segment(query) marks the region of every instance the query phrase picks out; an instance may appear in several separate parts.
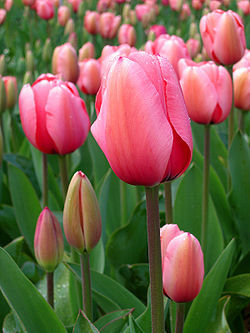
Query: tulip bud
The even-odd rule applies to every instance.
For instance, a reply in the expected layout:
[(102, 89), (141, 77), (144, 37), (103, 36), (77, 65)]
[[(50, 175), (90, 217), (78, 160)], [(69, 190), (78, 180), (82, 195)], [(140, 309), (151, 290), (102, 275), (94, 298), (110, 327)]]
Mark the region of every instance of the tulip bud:
[(2, 77), (0, 75), (0, 114), (1, 114), (5, 111), (6, 107), (6, 94), (4, 82)]
[(1, 56), (0, 54), (0, 75), (4, 75), (6, 65), (5, 62), (5, 57), (3, 53)]
[(47, 38), (45, 42), (44, 47), (42, 53), (42, 57), (43, 61), (47, 63), (50, 62), (52, 54), (52, 50), (51, 39)]
[(75, 31), (75, 26), (74, 22), (72, 18), (69, 18), (65, 26), (64, 33), (65, 36), (70, 34), (71, 33)]
[(32, 72), (33, 70), (34, 72), (34, 59), (33, 54), (31, 50), (27, 50), (26, 53), (25, 62), (26, 60), (26, 68), (27, 70)]
[(7, 77), (3, 77), (4, 85), (5, 85), (6, 97), (6, 106), (8, 109), (12, 109), (15, 105), (17, 100), (17, 82), (16, 77), (12, 76), (5, 76)]
[(136, 25), (137, 21), (136, 13), (135, 10), (130, 10), (130, 24), (132, 25)]
[(38, 219), (36, 227), (34, 242), (34, 249), (36, 258), (38, 263), (42, 267), (48, 272), (54, 271), (57, 266), (61, 261), (63, 256), (64, 250), (63, 236), (61, 228), (59, 223), (57, 219), (53, 213), (45, 206)]
[(70, 17), (70, 9), (66, 6), (63, 5), (59, 7), (58, 12), (58, 22), (61, 26), (65, 26), (68, 21)]
[(78, 46), (76, 45), (78, 44), (77, 39), (77, 34), (74, 32), (73, 32), (69, 35), (68, 40), (68, 42), (72, 45), (75, 50), (77, 50)]
[(33, 76), (31, 72), (29, 71), (27, 71), (24, 76), (23, 83), (23, 85), (28, 84), (32, 84), (33, 82)]
[(84, 60), (84, 59), (88, 59), (96, 57), (95, 56), (95, 50), (94, 45), (90, 42), (88, 42), (84, 44), (79, 50), (79, 56), (78, 58), (80, 62)]
[(74, 175), (70, 183), (65, 202), (63, 216), (63, 222), (64, 232), (69, 244), (80, 252), (89, 251), (96, 246), (101, 236), (101, 218), (97, 199), (91, 184), (85, 174), (78, 170)]
[(168, 244), (165, 253), (164, 253), (163, 286), (164, 293), (170, 298), (176, 302), (188, 302), (193, 300), (198, 294), (202, 286), (204, 274), (204, 269), (203, 254), (198, 240), (190, 233), (182, 233), (171, 240)]
[(2, 25), (5, 21), (7, 12), (6, 11), (6, 10), (1, 8), (0, 11), (0, 25)]

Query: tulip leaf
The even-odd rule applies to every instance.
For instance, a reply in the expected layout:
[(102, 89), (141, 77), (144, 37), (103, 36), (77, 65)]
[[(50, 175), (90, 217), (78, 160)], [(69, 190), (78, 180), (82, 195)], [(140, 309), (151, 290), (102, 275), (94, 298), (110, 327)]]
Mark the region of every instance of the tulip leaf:
[(227, 295), (231, 295), (247, 297), (250, 298), (250, 274), (243, 274), (239, 275), (229, 278), (226, 282), (223, 293)]
[(144, 333), (135, 320), (131, 314), (129, 317), (129, 325), (130, 333)]
[(19, 333), (25, 333), (28, 331), (24, 331), (24, 330), (23, 326), (22, 328), (20, 322), (14, 312), (10, 312), (5, 318), (3, 324), (3, 332), (6, 333), (14, 333), (12, 332)]
[(211, 322), (207, 326), (204, 332), (205, 333), (211, 333), (209, 332), (218, 333), (231, 333), (226, 317), (225, 312), (226, 307), (230, 299), (230, 296), (223, 296), (218, 302), (216, 310), (216, 315), (212, 318)]
[[(137, 317), (145, 310), (145, 305), (136, 297), (129, 291), (116, 281), (112, 279), (106, 275), (99, 273), (95, 271), (91, 271), (91, 282), (93, 294), (93, 297), (96, 292), (103, 295), (112, 301), (119, 305), (120, 309), (131, 308), (131, 307), (135, 308), (134, 312), (134, 316)], [(80, 265), (77, 264), (67, 263), (66, 266), (69, 267), (79, 280), (81, 280), (81, 274)]]
[(35, 229), (37, 220), (39, 215), (41, 211), (41, 207), (39, 201), (33, 188), (31, 184), (25, 174), (20, 170), (14, 166), (10, 165), (8, 166), (9, 180), (10, 190), (16, 217), (17, 222), (20, 230), (22, 234), (25, 238), (33, 254), (33, 246)]
[(8, 252), (18, 265), (21, 254), (22, 248), (23, 248), (24, 240), (23, 236), (22, 236), (15, 239), (10, 243), (7, 245), (6, 245), (4, 249)]
[(44, 333), (45, 332), (66, 332), (65, 328), (41, 294), (37, 291), (36, 287), (27, 279), (10, 256), (4, 249), (0, 248), (0, 288), (12, 309), (16, 312), (22, 324), (27, 331), (28, 332)]
[(91, 269), (96, 271), (100, 273), (102, 273), (104, 272), (105, 262), (105, 256), (104, 249), (102, 241), (102, 239), (100, 239), (100, 240), (93, 250), (91, 250), (90, 255), (90, 265)]
[[(201, 234), (202, 208), (202, 174), (195, 162), (183, 178), (178, 188), (174, 206), (174, 222), (178, 225), (181, 230), (192, 233), (196, 238), (200, 240)], [(223, 236), (222, 232), (213, 203), (209, 196), (208, 228), (207, 250), (204, 256), (205, 260), (205, 271), (207, 272), (222, 251), (224, 246)]]
[[(0, 293), (0, 327), (3, 327), (3, 323), (5, 319), (7, 314), (10, 312), (10, 308), (1, 291)], [(12, 333), (14, 331), (10, 332)]]
[(79, 314), (77, 318), (77, 320), (72, 333), (99, 333), (99, 331), (91, 322), (83, 312), (83, 311), (80, 310)]
[(200, 292), (193, 302), (188, 313), (184, 326), (184, 333), (198, 333), (203, 332), (210, 322), (212, 320), (217, 303), (223, 289), (231, 264), (232, 259), (235, 249), (235, 242), (233, 239), (224, 250), (216, 261), (204, 280), (202, 288)]
[(5, 231), (12, 239), (18, 237), (20, 234), (20, 232), (17, 224), (13, 207), (6, 205), (0, 205), (0, 229)]
[(134, 309), (127, 309), (125, 310), (120, 310), (114, 311), (105, 315), (101, 317), (94, 323), (97, 328), (102, 332), (106, 333), (113, 332), (122, 332), (122, 329), (128, 321), (128, 317)]
[(105, 296), (101, 293), (96, 291), (97, 290), (93, 290), (93, 297), (95, 301), (98, 305), (103, 311), (105, 313), (109, 313), (118, 310), (122, 309), (121, 308), (118, 304), (109, 298)]
[(232, 208), (239, 232), (240, 237), (242, 242), (243, 253), (246, 254), (250, 249), (250, 228), (245, 227), (249, 224), (250, 218), (249, 201), (250, 203), (250, 175), (249, 171), (250, 161), (250, 154), (249, 147), (246, 141), (240, 131), (235, 136), (230, 149), (229, 154), (229, 165), (231, 174), (232, 188), (229, 196), (229, 200)]

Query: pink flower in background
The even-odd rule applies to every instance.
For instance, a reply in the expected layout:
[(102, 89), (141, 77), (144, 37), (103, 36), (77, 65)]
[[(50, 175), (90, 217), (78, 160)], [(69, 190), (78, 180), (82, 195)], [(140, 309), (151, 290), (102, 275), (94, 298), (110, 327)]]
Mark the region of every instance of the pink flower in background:
[(101, 80), (101, 66), (98, 60), (94, 59), (85, 59), (84, 61), (80, 62), (79, 61), (80, 73), (77, 83), (77, 84), (81, 91), (86, 94), (95, 95), (99, 89), (100, 88)]
[(82, 0), (68, 0), (68, 3), (70, 3), (74, 12), (76, 13), (78, 10), (80, 3), (81, 5)]
[(233, 75), (234, 95), (234, 103), (236, 107), (246, 111), (250, 111), (250, 51), (246, 50), (244, 55), (240, 61), (233, 66)]
[(79, 61), (83, 61), (85, 59), (94, 58), (95, 56), (95, 49), (94, 44), (90, 42), (86, 42), (79, 50), (79, 58), (78, 56)]
[(11, 9), (13, 4), (13, 0), (5, 0), (4, 7), (6, 10), (6, 11), (10, 11), (10, 9)]
[(84, 19), (84, 27), (87, 31), (89, 33), (94, 35), (98, 33), (99, 33), (99, 28), (100, 14), (94, 11), (91, 11), (87, 10)]
[(216, 62), (221, 64), (228, 65), (233, 64), (240, 60), (244, 53), (246, 47), (246, 43), (244, 30), (244, 26), (240, 17), (238, 14), (230, 10), (226, 12), (221, 10), (217, 10), (202, 17), (200, 23), (200, 31), (203, 43), (210, 58)]
[(70, 17), (71, 13), (70, 15), (70, 9), (66, 6), (60, 6), (58, 9), (58, 22), (61, 26), (65, 26)]
[(101, 87), (97, 95), (96, 104), (97, 118), (91, 128), (92, 134), (108, 159), (111, 167), (118, 177), (129, 184), (151, 186), (180, 176), (186, 169), (191, 161), (192, 151), (192, 137), (190, 125), (181, 89), (176, 75), (171, 65), (166, 59), (143, 52), (131, 52), (128, 57), (120, 56), (114, 60), (109, 70), (104, 74)]
[(183, 3), (182, 8), (180, 14), (181, 21), (182, 20), (186, 20), (191, 14), (191, 12), (190, 7), (188, 3)]
[(111, 39), (115, 37), (117, 33), (121, 20), (121, 16), (114, 16), (116, 15), (110, 12), (107, 12), (100, 15), (100, 22), (99, 20), (100, 26), (100, 31), (99, 31), (102, 37), (107, 39)]
[(213, 11), (217, 9), (221, 8), (222, 4), (221, 1), (217, 0), (211, 0), (209, 4), (209, 7), (211, 11)]
[(148, 35), (151, 31), (152, 32), (154, 33), (156, 38), (163, 34), (167, 34), (167, 30), (166, 30), (165, 26), (161, 25), (153, 25), (149, 28)]
[(0, 8), (0, 25), (3, 24), (6, 18), (6, 15), (7, 13), (5, 9)]
[(49, 0), (36, 0), (35, 4), (35, 8), (37, 15), (41, 18), (45, 20), (48, 20), (54, 17), (54, 8), (53, 3)]
[(248, 0), (244, 0), (240, 1), (237, 1), (237, 5), (238, 9), (240, 9), (243, 13), (245, 15), (250, 15), (250, 1)]
[(6, 77), (2, 77), (2, 78), (4, 82), (6, 94), (6, 107), (9, 109), (13, 108), (15, 106), (17, 99), (18, 90), (17, 85), (17, 81), (16, 77), (12, 76), (4, 76)]
[(200, 51), (201, 48), (200, 41), (196, 39), (192, 38), (190, 38), (186, 43), (187, 48), (192, 59), (196, 57)]
[(89, 132), (90, 124), (84, 101), (80, 98), (76, 87), (71, 82), (64, 82), (60, 80), (55, 76), (51, 74), (42, 74), (31, 86), (28, 84), (23, 87), (19, 96), (19, 105), (21, 122), (24, 132), (31, 144), (44, 153), (65, 155), (72, 152), (81, 146), (85, 140)]
[(207, 62), (196, 63), (190, 60), (185, 59), (181, 59), (179, 63), (179, 69), (180, 81), (189, 116), (193, 121), (204, 124), (214, 123), (216, 124), (224, 121), (230, 113), (232, 102), (232, 80), (227, 70), (222, 66), (218, 66), (211, 61)]
[(134, 46), (136, 42), (136, 34), (135, 29), (132, 25), (128, 24), (122, 24), (119, 29), (118, 32), (118, 38), (119, 44), (127, 44), (131, 46)]

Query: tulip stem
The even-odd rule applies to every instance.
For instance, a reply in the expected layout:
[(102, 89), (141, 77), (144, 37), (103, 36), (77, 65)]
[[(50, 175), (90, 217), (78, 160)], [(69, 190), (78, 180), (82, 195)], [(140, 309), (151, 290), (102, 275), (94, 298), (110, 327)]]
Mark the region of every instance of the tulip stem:
[(175, 333), (182, 333), (183, 331), (184, 322), (185, 310), (185, 303), (176, 303), (176, 320)]
[[(228, 150), (231, 146), (232, 140), (233, 140), (234, 132), (234, 90), (233, 88), (232, 95), (232, 102), (231, 111), (229, 115), (228, 126)], [(228, 69), (232, 80), (232, 88), (233, 86), (233, 76), (232, 67), (231, 65)]]
[(238, 121), (239, 125), (239, 129), (243, 134), (244, 132), (244, 117), (246, 112), (242, 110), (238, 110), (239, 112), (239, 117)]
[(46, 273), (47, 281), (47, 300), (49, 304), (50, 304), (53, 309), (54, 307), (54, 272), (48, 272)]
[(63, 156), (59, 156), (60, 173), (62, 186), (63, 196), (64, 200), (66, 197), (68, 185), (68, 181), (67, 166), (66, 155), (61, 155)]
[(203, 176), (203, 192), (202, 213), (202, 218), (201, 239), (201, 245), (204, 253), (205, 253), (206, 247), (207, 238), (208, 216), (208, 210), (209, 188), (209, 179), (210, 147), (210, 124), (206, 124), (208, 125), (204, 125), (205, 132), (204, 139), (204, 155)]
[(165, 196), (165, 208), (166, 224), (170, 224), (173, 223), (173, 217), (172, 200), (172, 195), (171, 182), (167, 182), (164, 184)]
[(158, 193), (159, 185), (154, 187), (146, 187), (147, 218), (148, 245), (149, 268), (150, 272), (151, 303), (151, 311), (152, 333), (164, 333), (164, 317), (163, 296), (162, 275), (161, 256), (160, 233), (159, 209), (158, 200)]
[(126, 224), (127, 220), (127, 213), (126, 194), (126, 183), (120, 180), (120, 198), (121, 216), (121, 224), (124, 225)]
[(48, 204), (48, 169), (47, 158), (47, 154), (43, 153), (42, 154), (42, 161), (43, 179), (43, 185), (42, 183), (43, 189), (42, 193), (43, 197), (43, 207), (47, 206)]
[(92, 321), (92, 303), (91, 284), (90, 269), (89, 260), (89, 256), (88, 252), (85, 251), (80, 257), (81, 265), (82, 286), (83, 309), (88, 318), (88, 319)]

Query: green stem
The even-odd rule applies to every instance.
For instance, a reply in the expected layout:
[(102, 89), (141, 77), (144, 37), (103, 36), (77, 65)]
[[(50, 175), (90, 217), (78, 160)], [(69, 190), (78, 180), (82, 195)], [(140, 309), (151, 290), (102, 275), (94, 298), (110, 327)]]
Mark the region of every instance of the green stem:
[(205, 252), (207, 239), (208, 211), (209, 179), (209, 174), (210, 144), (210, 124), (206, 124), (204, 128), (205, 129), (204, 144), (204, 156), (203, 177), (203, 183), (202, 214), (202, 218), (201, 239), (201, 244), (203, 251), (204, 252)]
[(47, 281), (47, 300), (49, 304), (50, 304), (53, 309), (54, 307), (54, 273), (52, 272), (48, 272), (46, 273)]
[[(233, 139), (234, 133), (234, 89), (232, 92), (232, 104), (231, 111), (229, 115), (228, 126), (228, 148), (230, 148)], [(230, 66), (229, 69), (228, 69), (231, 76), (232, 82), (232, 87), (233, 85), (233, 77), (232, 66)]]
[(43, 153), (42, 154), (42, 160), (43, 178), (43, 185), (42, 183), (43, 189), (42, 193), (43, 199), (43, 207), (47, 206), (48, 204), (48, 169), (47, 158), (47, 154)]
[(243, 134), (245, 129), (244, 126), (245, 128), (244, 123), (244, 117), (246, 112), (242, 110), (238, 110), (239, 112), (239, 121), (238, 119), (239, 123), (239, 129)]
[(67, 165), (66, 156), (68, 155), (59, 155), (59, 157), (60, 173), (61, 179), (63, 195), (64, 200), (66, 197), (68, 186), (68, 178), (67, 169)]
[(166, 224), (170, 224), (173, 223), (173, 217), (172, 200), (172, 195), (171, 182), (167, 182), (164, 184), (165, 196), (165, 208)]
[(158, 193), (159, 185), (154, 187), (146, 187), (147, 218), (148, 245), (149, 268), (150, 272), (151, 303), (151, 309), (152, 333), (164, 333), (164, 316), (163, 297), (162, 274), (161, 256), (160, 233), (159, 211), (158, 200)]
[(80, 257), (81, 265), (82, 286), (83, 308), (83, 309), (88, 318), (92, 321), (92, 304), (91, 285), (90, 269), (89, 260), (89, 256), (88, 252), (84, 252)]
[(185, 310), (185, 303), (176, 303), (176, 320), (175, 333), (182, 333), (183, 331), (184, 320)]
[(126, 183), (120, 180), (120, 199), (121, 217), (121, 221), (122, 225), (125, 225), (127, 221), (127, 211), (126, 206), (127, 208), (126, 195)]

